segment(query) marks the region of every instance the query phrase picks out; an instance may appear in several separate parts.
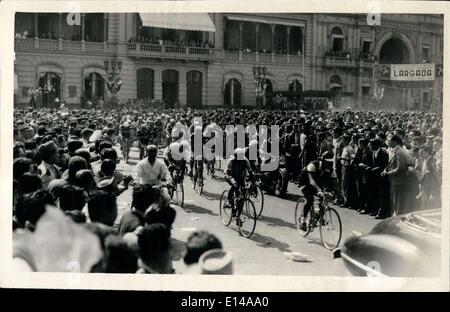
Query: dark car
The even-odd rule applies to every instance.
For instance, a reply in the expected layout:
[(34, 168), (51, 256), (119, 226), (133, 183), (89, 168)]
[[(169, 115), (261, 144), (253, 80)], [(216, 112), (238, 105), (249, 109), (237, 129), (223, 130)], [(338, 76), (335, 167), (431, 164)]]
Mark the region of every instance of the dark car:
[(368, 235), (356, 235), (347, 239), (342, 247), (340, 254), (347, 268), (353, 275), (362, 276), (420, 277), (439, 277), (441, 272), (441, 209), (410, 213), (386, 219), (375, 226)]

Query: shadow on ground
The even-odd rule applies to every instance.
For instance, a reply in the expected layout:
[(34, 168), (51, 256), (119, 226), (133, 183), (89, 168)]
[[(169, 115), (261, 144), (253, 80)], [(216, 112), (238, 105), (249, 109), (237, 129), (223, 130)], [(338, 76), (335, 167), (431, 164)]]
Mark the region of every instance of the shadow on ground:
[(288, 227), (293, 229), (296, 230), (296, 227), (294, 223), (290, 223), (278, 218), (268, 217), (269, 216), (264, 216), (264, 210), (263, 213), (261, 217), (259, 218), (258, 219), (259, 222), (262, 222), (269, 226), (284, 227)]
[(211, 210), (198, 206), (194, 204), (186, 203), (188, 204), (184, 204), (183, 209), (187, 212), (192, 212), (202, 214), (207, 214), (215, 216), (218, 216), (218, 214), (211, 211)]

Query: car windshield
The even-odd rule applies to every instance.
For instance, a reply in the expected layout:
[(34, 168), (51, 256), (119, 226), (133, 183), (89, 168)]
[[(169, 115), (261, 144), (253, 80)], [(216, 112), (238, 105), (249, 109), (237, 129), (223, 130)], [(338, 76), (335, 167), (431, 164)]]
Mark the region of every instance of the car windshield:
[(441, 210), (433, 210), (428, 212), (412, 213), (408, 214), (402, 218), (403, 222), (404, 222), (413, 227), (425, 232), (439, 234), (441, 233)]

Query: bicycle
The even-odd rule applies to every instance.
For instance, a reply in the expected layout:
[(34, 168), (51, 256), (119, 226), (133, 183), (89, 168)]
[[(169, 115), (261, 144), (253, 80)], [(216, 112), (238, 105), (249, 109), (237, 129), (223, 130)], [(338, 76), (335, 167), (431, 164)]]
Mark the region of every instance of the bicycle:
[[(174, 174), (173, 180), (173, 184), (169, 189), (169, 194), (171, 198), (178, 206), (183, 207), (184, 203), (184, 186), (183, 181), (184, 183), (184, 177), (179, 168), (176, 168)], [(175, 195), (175, 200), (174, 198)]]
[(246, 177), (246, 187), (248, 190), (248, 194), (255, 206), (256, 215), (255, 215), (257, 219), (261, 216), (264, 206), (264, 194), (259, 184), (259, 174), (254, 174), (255, 176), (255, 180), (252, 180), (248, 177)]
[(232, 221), (234, 217), (240, 233), (243, 237), (248, 238), (253, 234), (256, 227), (257, 218), (254, 203), (250, 200), (250, 196), (247, 188), (242, 186), (238, 196), (233, 196), (232, 206), (230, 207), (228, 204), (228, 194), (230, 190), (226, 190), (222, 193), (220, 201), (220, 217), (223, 224), (227, 227)]
[(204, 181), (203, 172), (203, 161), (201, 158), (200, 160), (196, 159), (195, 161), (194, 159), (194, 165), (193, 170), (194, 168), (193, 181), (193, 188), (201, 195), (203, 192)]
[(127, 163), (129, 159), (129, 155), (133, 141), (131, 138), (122, 138), (121, 144), (121, 148), (123, 155), (125, 163)]
[(306, 202), (306, 198), (303, 196), (298, 199), (295, 210), (295, 222), (298, 233), (304, 237), (313, 232), (315, 227), (319, 226), (320, 236), (323, 246), (329, 250), (333, 250), (338, 247), (342, 236), (342, 223), (338, 212), (333, 208), (329, 207), (329, 203), (333, 197), (333, 193), (324, 191), (322, 196), (319, 197), (319, 212), (315, 211), (314, 203), (305, 219), (306, 228), (302, 228), (302, 218), (304, 215), (304, 209)]

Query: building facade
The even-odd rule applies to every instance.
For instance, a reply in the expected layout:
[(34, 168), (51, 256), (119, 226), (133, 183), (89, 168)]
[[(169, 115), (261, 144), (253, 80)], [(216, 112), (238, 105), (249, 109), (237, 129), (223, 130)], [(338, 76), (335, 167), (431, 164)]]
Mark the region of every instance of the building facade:
[[(112, 78), (104, 65), (119, 67), (122, 84), (118, 96), (120, 100), (137, 99), (161, 99), (172, 105), (195, 107), (240, 106), (256, 105), (254, 67), (259, 65), (267, 68), (265, 87), (268, 95), (283, 91), (322, 90), (344, 95), (340, 100), (346, 106), (367, 106), (375, 85), (374, 66), (378, 64), (443, 63), (443, 17), (438, 15), (386, 14), (381, 16), (381, 25), (368, 26), (365, 14), (240, 14), (210, 13), (209, 17), (214, 25), (215, 32), (151, 27), (144, 24), (141, 15), (137, 13), (80, 14), (79, 23), (70, 23), (72, 17), (65, 13), (17, 13), (15, 24), (15, 71), (17, 83), (16, 105), (30, 102), (29, 90), (53, 85), (53, 97), (70, 104), (78, 104), (84, 101), (108, 100), (110, 94), (106, 82)], [(387, 86), (384, 90), (384, 97), (390, 105), (405, 108), (423, 107), (442, 102), (442, 79), (436, 79), (431, 85), (410, 88)]]

